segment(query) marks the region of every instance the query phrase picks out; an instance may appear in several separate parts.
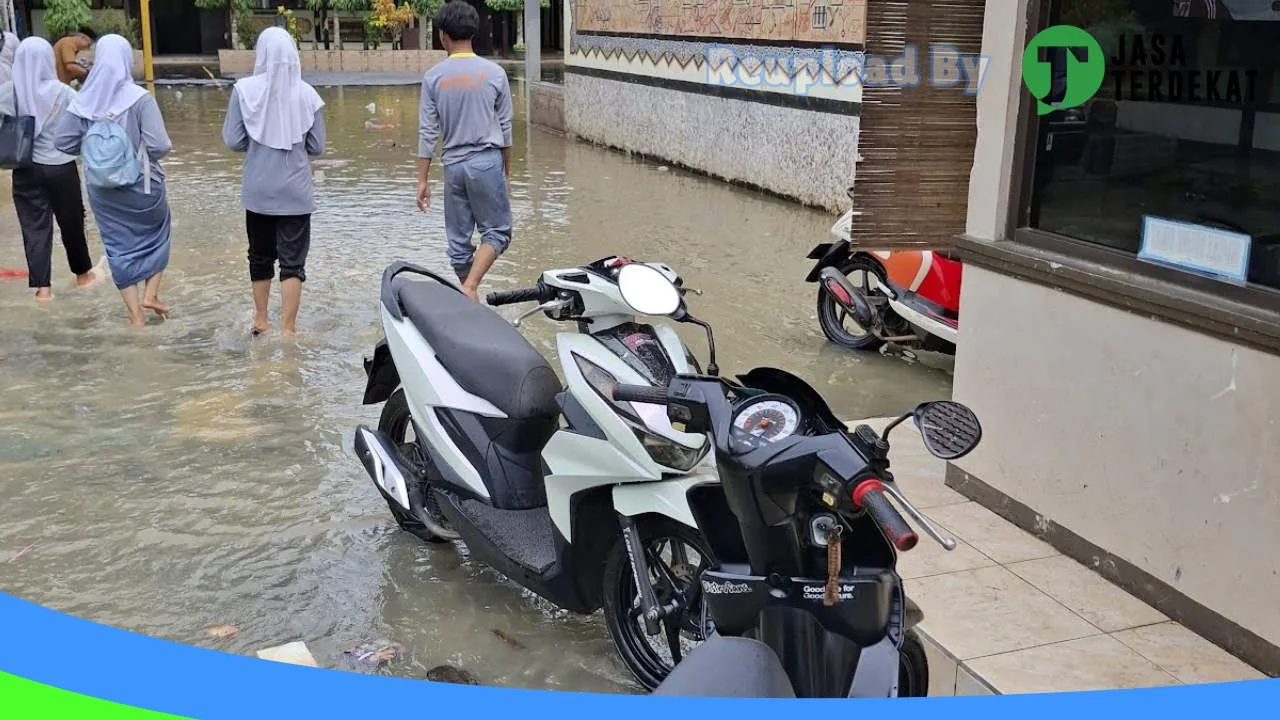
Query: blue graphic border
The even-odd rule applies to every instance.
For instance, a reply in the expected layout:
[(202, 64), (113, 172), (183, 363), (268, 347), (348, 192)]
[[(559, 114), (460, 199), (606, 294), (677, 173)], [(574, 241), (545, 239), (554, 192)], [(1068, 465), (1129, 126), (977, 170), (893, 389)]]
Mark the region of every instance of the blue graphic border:
[[(74, 692), (127, 705), (204, 720), (268, 717), (309, 718), (431, 717), (450, 712), (487, 716), (504, 711), (514, 718), (587, 718), (652, 717), (678, 713), (700, 716), (747, 718), (784, 713), (838, 712), (853, 714), (878, 714), (897, 720), (952, 718), (1072, 720), (1118, 717), (1204, 718), (1252, 708), (1265, 718), (1280, 705), (1280, 680), (1065, 694), (881, 700), (775, 700), (676, 698), (538, 691), (443, 684), (285, 665), (174, 643), (92, 623), (0, 593), (0, 671)], [(853, 703), (837, 710), (831, 703)]]

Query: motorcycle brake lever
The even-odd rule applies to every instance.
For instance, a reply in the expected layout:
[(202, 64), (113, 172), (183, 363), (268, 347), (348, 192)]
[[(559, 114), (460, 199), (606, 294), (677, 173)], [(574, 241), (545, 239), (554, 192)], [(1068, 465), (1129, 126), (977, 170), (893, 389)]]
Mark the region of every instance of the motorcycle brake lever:
[(516, 318), (513, 322), (513, 327), (519, 327), (524, 320), (531, 316), (540, 312), (545, 312), (562, 309), (571, 305), (572, 300), (566, 299), (547, 301), (527, 311)]

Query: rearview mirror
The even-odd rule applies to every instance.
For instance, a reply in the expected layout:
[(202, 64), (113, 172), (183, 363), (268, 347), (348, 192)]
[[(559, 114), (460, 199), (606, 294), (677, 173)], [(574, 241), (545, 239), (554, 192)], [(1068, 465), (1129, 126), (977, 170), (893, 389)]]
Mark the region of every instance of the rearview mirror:
[(958, 459), (968, 454), (979, 444), (982, 434), (981, 425), (975, 413), (965, 405), (951, 401), (925, 402), (917, 407), (913, 414), (914, 421), (921, 434), (926, 449), (936, 457), (948, 461)]
[(640, 315), (670, 316), (681, 307), (682, 299), (679, 290), (662, 272), (648, 265), (640, 263), (630, 263), (620, 268), (617, 275), (617, 284), (623, 301)]

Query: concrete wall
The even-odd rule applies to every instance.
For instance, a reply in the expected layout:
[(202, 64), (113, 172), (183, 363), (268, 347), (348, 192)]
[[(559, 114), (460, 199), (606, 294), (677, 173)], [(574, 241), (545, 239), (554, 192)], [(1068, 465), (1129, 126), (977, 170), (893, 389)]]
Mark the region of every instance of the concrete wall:
[[(662, 19), (661, 35), (641, 32), (634, 7), (601, 4), (605, 0), (573, 0), (565, 3), (567, 41), (564, 90), (564, 123), (568, 133), (592, 142), (657, 157), (731, 181), (758, 186), (803, 202), (837, 211), (849, 204), (845, 190), (854, 183), (862, 90), (855, 73), (840, 74), (838, 67), (860, 55), (846, 48), (832, 56), (833, 73), (821, 68), (792, 68), (784, 79), (775, 66), (761, 64), (764, 59), (796, 57), (797, 48), (789, 43), (799, 35), (826, 32), (798, 27), (799, 22), (770, 22), (770, 13), (796, 12), (796, 6), (764, 8), (763, 0), (734, 4), (733, 13), (764, 13), (764, 21), (737, 23), (720, 44), (706, 43), (701, 36), (717, 34), (696, 24), (713, 20), (710, 13)], [(852, 0), (831, 16), (848, 25), (840, 36), (847, 43), (861, 43), (865, 38), (865, 0)], [(851, 19), (863, 17), (861, 29)]]
[(1275, 644), (1280, 644), (1280, 555), (1280, 485), (1275, 480), (1280, 461), (1280, 358), (972, 266), (966, 268), (962, 295), (963, 333), (955, 368), (954, 397), (973, 408), (985, 424), (982, 446), (954, 465), (1082, 537), (1129, 562), (1187, 596)]
[[(1280, 358), (970, 265), (965, 268), (960, 344), (955, 366), (954, 397), (977, 411), (986, 431), (980, 448), (954, 465), (1005, 495), (1146, 572), (1182, 594), (1273, 643), (1280, 644), (1280, 559), (1272, 550), (1280, 544), (1280, 483), (1275, 482), (1280, 460)], [(1025, 1), (988, 3), (984, 53), (993, 58), (991, 74), (979, 98), (979, 136), (970, 189), (968, 233), (986, 241), (1003, 239), (1017, 104), (1024, 97), (1017, 60), (1024, 43)]]
[(545, 82), (537, 82), (529, 84), (529, 121), (535, 125), (560, 132), (564, 132), (566, 128), (564, 114), (564, 89), (562, 85)]
[[(303, 50), (299, 52), (303, 71), (398, 73), (420, 73), (444, 59), (447, 55), (444, 51), (430, 50), (387, 50)], [(224, 50), (219, 50), (219, 73), (225, 76), (251, 73), (254, 65), (254, 52), (247, 50)]]

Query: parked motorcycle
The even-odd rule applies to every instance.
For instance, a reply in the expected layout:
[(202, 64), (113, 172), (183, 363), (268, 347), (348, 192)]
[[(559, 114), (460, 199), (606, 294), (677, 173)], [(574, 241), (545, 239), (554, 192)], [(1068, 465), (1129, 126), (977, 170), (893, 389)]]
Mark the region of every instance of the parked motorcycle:
[[(472, 557), (564, 609), (583, 614), (603, 608), (609, 634), (627, 666), (647, 688), (654, 688), (693, 645), (706, 638), (696, 577), (711, 558), (694, 516), (725, 512), (705, 435), (675, 430), (662, 408), (614, 400), (611, 389), (621, 382), (664, 387), (677, 375), (702, 371), (671, 325), (638, 323), (636, 315), (657, 315), (703, 326), (710, 345), (708, 372), (716, 375), (712, 329), (685, 311), (683, 282), (669, 266), (610, 257), (582, 267), (545, 271), (534, 288), (488, 294), (488, 305), (538, 302), (511, 324), (489, 308), (468, 299), (453, 283), (423, 268), (398, 261), (385, 270), (381, 286), (381, 318), (385, 336), (366, 363), (365, 404), (385, 403), (376, 431), (360, 425), (354, 443), (357, 454), (400, 527), (430, 543), (463, 540)], [(516, 329), (522, 320), (540, 312), (552, 320), (576, 323), (576, 331), (556, 335), (562, 383), (549, 363)]]
[(942, 252), (931, 250), (887, 250), (856, 242), (852, 237), (852, 220), (859, 213), (850, 209), (835, 223), (830, 231), (837, 241), (817, 244), (807, 256), (816, 262), (805, 281), (818, 283), (817, 312), (824, 335), (833, 342), (845, 347), (862, 350), (876, 349), (887, 343), (954, 355), (957, 340), (962, 264)]
[(679, 375), (665, 387), (619, 385), (612, 392), (617, 401), (666, 405), (669, 420), (688, 433), (707, 433), (713, 444), (723, 491), (733, 515), (700, 518), (717, 562), (701, 574), (701, 588), (713, 635), (676, 667), (654, 694), (757, 697), (871, 697), (925, 696), (928, 688), (928, 663), (913, 629), (924, 616), (906, 597), (896, 567), (897, 553), (912, 550), (919, 538), (894, 506), (894, 501), (947, 550), (955, 549), (955, 539), (944, 537), (905, 497), (890, 472), (890, 432), (907, 419), (913, 419), (931, 453), (944, 460), (958, 459), (974, 449), (982, 436), (979, 421), (969, 408), (954, 402), (925, 403), (891, 423), (881, 436), (864, 424), (849, 432), (810, 385), (785, 371), (760, 367), (732, 382), (718, 377)]

